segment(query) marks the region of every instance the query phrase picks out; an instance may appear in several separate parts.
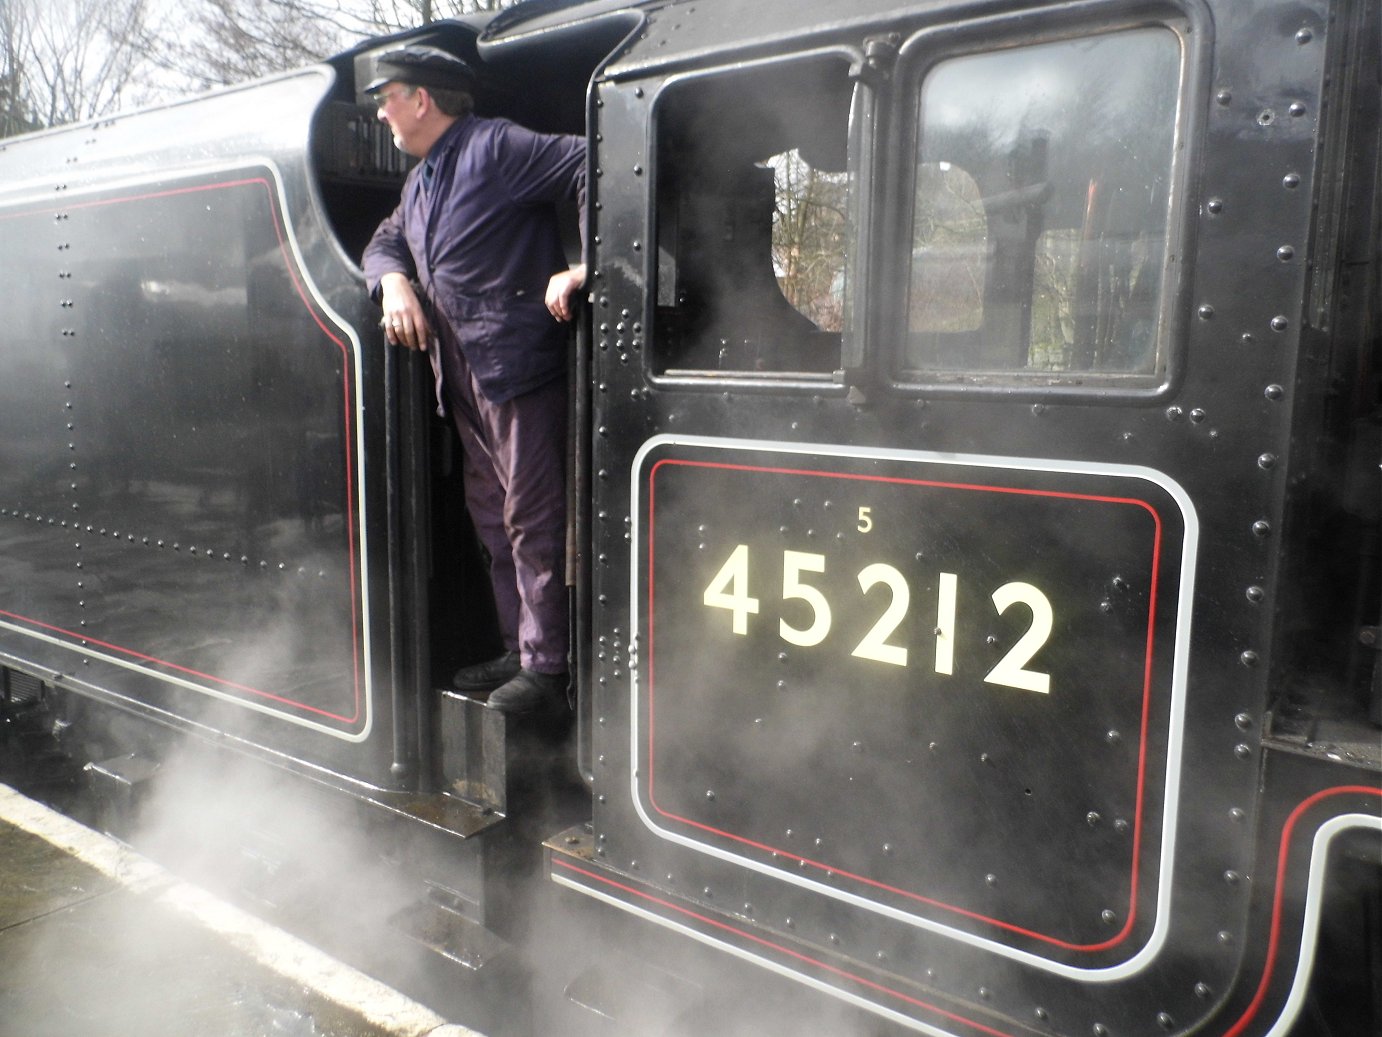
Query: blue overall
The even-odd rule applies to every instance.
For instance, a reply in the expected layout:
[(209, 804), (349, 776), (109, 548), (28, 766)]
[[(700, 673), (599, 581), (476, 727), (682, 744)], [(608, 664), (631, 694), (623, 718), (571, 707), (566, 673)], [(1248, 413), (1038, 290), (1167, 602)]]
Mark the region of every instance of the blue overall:
[(506, 120), (464, 116), (455, 121), (406, 179), (399, 207), (380, 225), (363, 256), (369, 291), (378, 299), (381, 277), (395, 271), (417, 280), (437, 339), (429, 350), (440, 408), (451, 414), (463, 444), (466, 504), (491, 561), (491, 578), (505, 649), (520, 652), (523, 667), (547, 674), (567, 670), (568, 632), (565, 580), (567, 328), (548, 313), (543, 297), (550, 276), (567, 268), (553, 203), (574, 200), (585, 210), (585, 143), (580, 137), (538, 134)]

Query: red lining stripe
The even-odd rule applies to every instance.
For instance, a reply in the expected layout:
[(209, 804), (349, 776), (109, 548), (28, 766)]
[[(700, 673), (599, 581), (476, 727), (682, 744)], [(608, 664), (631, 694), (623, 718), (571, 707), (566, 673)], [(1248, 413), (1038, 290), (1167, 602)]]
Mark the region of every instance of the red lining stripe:
[(1224, 1033), (1223, 1037), (1239, 1037), (1256, 1016), (1266, 999), (1280, 946), (1283, 908), (1290, 845), (1297, 822), (1312, 807), (1329, 797), (1346, 794), (1369, 795), (1382, 798), (1382, 789), (1365, 786), (1338, 786), (1319, 791), (1301, 802), (1292, 812), (1283, 828), (1278, 850), (1276, 882), (1266, 958), (1264, 962), (1263, 973), (1253, 998), (1241, 1017)]
[(560, 867), (695, 920), (701, 924), (734, 934), (744, 940), (756, 944), (854, 983), (873, 991), (885, 994), (911, 1006), (931, 1012), (949, 1021), (961, 1023), (979, 1032), (997, 1037), (1012, 1037), (1008, 1032), (995, 1029), (827, 963), (716, 919), (693, 911), (675, 903), (613, 880), (558, 858), (552, 858), (553, 866)]
[[(671, 901), (609, 878), (553, 856), (551, 864), (698, 921), (702, 924), (724, 931), (872, 990), (999, 1037), (1010, 1036), (966, 1018), (831, 965), (719, 920), (696, 912)], [(1382, 788), (1363, 786), (1338, 786), (1319, 791), (1301, 802), (1291, 813), (1282, 830), (1278, 852), (1276, 880), (1267, 954), (1264, 960), (1262, 974), (1252, 1000), (1239, 1018), (1223, 1033), (1221, 1037), (1240, 1037), (1252, 1023), (1265, 1002), (1276, 965), (1281, 942), (1289, 851), (1297, 824), (1310, 809), (1329, 798), (1341, 795), (1358, 795), (1382, 798)]]

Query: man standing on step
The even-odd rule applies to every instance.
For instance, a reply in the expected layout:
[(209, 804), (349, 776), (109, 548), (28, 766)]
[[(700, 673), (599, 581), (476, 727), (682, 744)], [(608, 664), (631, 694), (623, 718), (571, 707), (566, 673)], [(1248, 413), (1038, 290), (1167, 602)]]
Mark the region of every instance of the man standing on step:
[(380, 226), (364, 253), (363, 264), (371, 296), (382, 304), (387, 341), (428, 352), (436, 380), (438, 403), (453, 419), (463, 445), (466, 504), (491, 561), (491, 580), (506, 652), (501, 657), (458, 671), (453, 682), (459, 690), (476, 695), (489, 691), (488, 705), (517, 715), (557, 708), (568, 684), (568, 606), (565, 582), (567, 382), (567, 332), (575, 295), (586, 279), (583, 265), (568, 268), (558, 229), (554, 203), (585, 200), (585, 142), (578, 136), (538, 134), (503, 119), (480, 118), (473, 113), (474, 72), (462, 60), (436, 48), (414, 45), (382, 54), (376, 78), (367, 85), (400, 150), (422, 160), (406, 179), (399, 206)]

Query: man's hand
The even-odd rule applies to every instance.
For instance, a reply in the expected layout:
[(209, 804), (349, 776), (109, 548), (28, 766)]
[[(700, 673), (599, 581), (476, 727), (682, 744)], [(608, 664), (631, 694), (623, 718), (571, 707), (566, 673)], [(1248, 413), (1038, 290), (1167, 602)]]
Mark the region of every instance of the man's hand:
[(431, 331), (423, 310), (408, 278), (403, 273), (389, 273), (380, 278), (383, 310), (383, 325), (388, 343), (425, 351)]
[(570, 321), (574, 313), (572, 301), (575, 294), (584, 284), (586, 279), (586, 268), (583, 263), (552, 276), (549, 282), (545, 297), (546, 307), (558, 321)]

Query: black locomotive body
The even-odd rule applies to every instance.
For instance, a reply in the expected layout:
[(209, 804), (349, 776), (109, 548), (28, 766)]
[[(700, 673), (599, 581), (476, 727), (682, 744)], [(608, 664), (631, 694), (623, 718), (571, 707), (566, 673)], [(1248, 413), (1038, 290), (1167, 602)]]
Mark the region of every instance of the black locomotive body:
[[(969, 1034), (1364, 1034), (1382, 1018), (1382, 674), (1375, 657), (1382, 600), (1379, 276), (1382, 15), (1369, 0), (646, 2), (530, 0), (484, 24), (447, 23), (412, 34), (477, 62), (481, 111), (589, 136), (591, 298), (573, 338), (574, 733), (543, 781), (580, 774), (557, 794), (506, 798), (500, 741), (529, 735), (433, 684), (492, 646), (485, 594), (418, 359), (386, 350), (357, 265), (363, 241), (396, 197), (404, 167), (356, 94), (384, 40), (317, 68), (174, 106), (9, 142), (0, 152), (0, 263), (19, 303), (4, 332), (1, 645), (6, 706), (93, 731), (133, 725), (147, 753), (169, 739), (230, 750), (428, 831), (427, 881), (457, 893), (460, 915), (503, 933), (515, 918), (584, 949), (540, 959), (561, 986), (591, 948), (653, 963), (636, 991), (682, 960), (709, 1007), (681, 1021), (717, 1033), (753, 1013), (725, 999), (771, 973), (796, 982), (819, 1031)], [(663, 1032), (642, 998), (600, 1003), (614, 1033)], [(540, 858), (551, 881), (534, 890), (522, 874)]]

